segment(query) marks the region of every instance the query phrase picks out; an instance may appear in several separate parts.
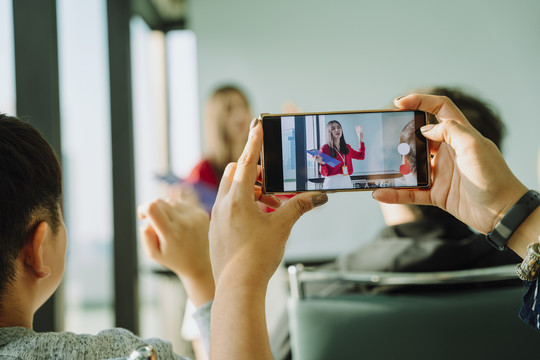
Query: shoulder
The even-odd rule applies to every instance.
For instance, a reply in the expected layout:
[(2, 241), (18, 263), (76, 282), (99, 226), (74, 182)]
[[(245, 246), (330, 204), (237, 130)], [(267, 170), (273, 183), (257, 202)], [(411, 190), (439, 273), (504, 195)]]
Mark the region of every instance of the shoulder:
[(167, 341), (156, 339), (141, 339), (128, 330), (117, 328), (102, 331), (95, 335), (83, 334), (77, 334), (70, 332), (59, 332), (37, 333), (29, 329), (13, 328), (7, 328), (0, 331), (0, 338), (3, 343), (0, 352), (0, 358), (9, 357), (18, 357), (24, 355), (23, 359), (43, 359), (47, 358), (64, 359), (87, 358), (105, 359), (125, 357), (138, 348), (147, 345), (153, 346), (161, 359), (183, 359), (173, 354), (171, 343)]
[(326, 153), (330, 153), (330, 149), (328, 145), (326, 144), (324, 144), (321, 149), (322, 151)]

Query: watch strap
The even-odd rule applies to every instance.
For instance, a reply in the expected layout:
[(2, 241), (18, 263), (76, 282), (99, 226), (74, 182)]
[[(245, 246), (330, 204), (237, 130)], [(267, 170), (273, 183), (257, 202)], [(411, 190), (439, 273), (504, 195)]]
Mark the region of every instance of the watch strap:
[(504, 216), (490, 233), (486, 235), (486, 241), (500, 251), (506, 250), (508, 241), (515, 231), (523, 222), (540, 204), (540, 194), (534, 190), (529, 190), (526, 194), (521, 197)]

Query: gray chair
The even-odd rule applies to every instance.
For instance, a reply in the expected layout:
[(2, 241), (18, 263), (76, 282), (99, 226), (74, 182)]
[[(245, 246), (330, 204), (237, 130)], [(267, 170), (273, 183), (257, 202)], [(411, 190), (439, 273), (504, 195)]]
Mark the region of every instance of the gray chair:
[[(540, 333), (524, 324), (518, 317), (523, 293), (523, 286), (517, 279), (514, 265), (472, 270), (426, 273), (396, 273), (370, 272), (354, 273), (313, 270), (298, 265), (290, 267), (291, 297), (289, 304), (289, 317), (293, 360), (344, 359), (497, 359), (538, 358), (540, 354)], [(385, 293), (351, 293), (321, 296), (307, 296), (306, 285), (329, 283), (345, 283), (373, 287), (399, 287), (397, 292)]]

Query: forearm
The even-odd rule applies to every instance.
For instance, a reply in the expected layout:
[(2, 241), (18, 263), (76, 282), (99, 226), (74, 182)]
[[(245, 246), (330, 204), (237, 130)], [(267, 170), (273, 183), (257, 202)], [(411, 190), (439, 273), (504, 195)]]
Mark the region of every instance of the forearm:
[(362, 140), (359, 145), (359, 150), (357, 151), (355, 150), (351, 147), (349, 147), (352, 158), (359, 160), (364, 160), (365, 156), (365, 144)]
[(266, 286), (256, 287), (250, 287), (239, 283), (235, 280), (227, 281), (222, 277), (217, 286), (215, 298), (212, 309), (210, 359), (272, 359), (265, 319), (265, 306)]
[(509, 240), (508, 245), (513, 251), (523, 258), (527, 255), (527, 246), (532, 243), (538, 241), (540, 234), (540, 207), (537, 207), (525, 220), (516, 230)]

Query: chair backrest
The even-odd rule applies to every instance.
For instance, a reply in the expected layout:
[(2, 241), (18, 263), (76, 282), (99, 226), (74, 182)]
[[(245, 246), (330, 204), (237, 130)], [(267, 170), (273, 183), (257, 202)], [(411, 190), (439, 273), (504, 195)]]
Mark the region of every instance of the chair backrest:
[[(538, 357), (540, 345), (540, 333), (524, 324), (518, 317), (523, 291), (522, 284), (508, 286), (508, 280), (516, 278), (514, 265), (484, 269), (430, 273), (387, 273), (373, 272), (351, 273), (320, 271), (311, 271), (300, 266), (289, 268), (292, 295), (289, 305), (292, 353), (294, 360), (341, 359), (506, 359), (524, 356)], [(370, 286), (385, 285), (411, 285), (396, 293), (353, 293), (330, 296), (305, 296), (304, 291), (305, 284), (329, 280), (342, 282), (346, 281)], [(479, 283), (502, 284), (497, 286), (475, 288), (472, 284)], [(459, 289), (456, 284), (470, 284)], [(444, 284), (452, 284), (451, 288), (445, 289)]]

